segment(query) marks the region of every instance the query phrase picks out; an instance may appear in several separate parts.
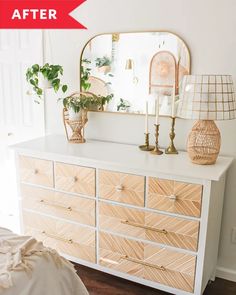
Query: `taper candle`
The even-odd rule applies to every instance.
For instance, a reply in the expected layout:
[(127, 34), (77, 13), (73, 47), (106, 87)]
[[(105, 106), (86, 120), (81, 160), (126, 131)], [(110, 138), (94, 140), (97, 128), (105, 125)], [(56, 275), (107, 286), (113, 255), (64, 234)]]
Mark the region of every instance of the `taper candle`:
[(155, 124), (158, 125), (159, 125), (159, 94), (157, 94), (156, 103), (156, 117)]
[(149, 133), (148, 130), (148, 100), (146, 100), (146, 107), (145, 122), (145, 133), (148, 134)]
[(172, 102), (171, 117), (174, 118), (175, 116), (175, 83), (173, 85), (172, 98)]

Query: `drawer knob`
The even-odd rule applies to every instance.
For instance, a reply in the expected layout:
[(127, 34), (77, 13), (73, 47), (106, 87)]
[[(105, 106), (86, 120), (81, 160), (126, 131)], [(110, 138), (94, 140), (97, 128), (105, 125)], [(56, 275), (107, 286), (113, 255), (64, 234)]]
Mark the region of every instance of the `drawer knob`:
[(76, 175), (74, 178), (74, 182), (77, 182), (78, 181), (78, 177)]
[(34, 172), (35, 175), (39, 173), (39, 170), (37, 169), (35, 169)]
[(177, 200), (177, 196), (173, 194), (167, 197), (169, 198), (169, 199), (174, 201)]
[(116, 191), (119, 192), (123, 191), (124, 189), (125, 188), (121, 185), (119, 185), (115, 187)]

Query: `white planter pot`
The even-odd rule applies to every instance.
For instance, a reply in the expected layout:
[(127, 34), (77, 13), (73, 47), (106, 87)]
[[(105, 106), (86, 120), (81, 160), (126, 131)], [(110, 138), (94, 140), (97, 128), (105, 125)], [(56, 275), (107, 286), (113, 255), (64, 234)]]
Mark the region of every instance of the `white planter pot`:
[(72, 121), (81, 121), (86, 122), (87, 118), (87, 111), (83, 110), (80, 110), (80, 111), (76, 113), (71, 107), (70, 109), (68, 109), (69, 120)]
[(42, 83), (43, 89), (51, 89), (52, 88), (52, 84), (51, 81), (46, 80), (48, 79), (43, 79)]
[(70, 109), (68, 109), (69, 120), (74, 121), (79, 121), (79, 120), (81, 116), (81, 112), (76, 113), (71, 107)]

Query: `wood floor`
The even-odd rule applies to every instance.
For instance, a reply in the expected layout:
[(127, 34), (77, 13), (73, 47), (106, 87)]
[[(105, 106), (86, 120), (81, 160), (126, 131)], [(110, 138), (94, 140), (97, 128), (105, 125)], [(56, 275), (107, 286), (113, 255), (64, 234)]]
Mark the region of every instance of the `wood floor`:
[[(106, 274), (80, 265), (76, 265), (77, 272), (84, 283), (88, 290), (90, 295), (166, 295), (170, 293), (168, 293), (152, 289), (129, 281)], [(204, 295), (236, 295), (236, 283), (217, 278), (216, 281), (209, 284), (207, 288), (204, 293)]]

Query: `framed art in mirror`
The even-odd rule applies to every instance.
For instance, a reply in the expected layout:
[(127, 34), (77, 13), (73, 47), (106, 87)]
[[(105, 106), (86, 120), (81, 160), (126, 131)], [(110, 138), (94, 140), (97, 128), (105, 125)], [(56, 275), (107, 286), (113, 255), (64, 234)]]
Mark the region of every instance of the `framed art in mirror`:
[(104, 104), (102, 111), (118, 113), (141, 114), (145, 113), (146, 100), (149, 100), (149, 115), (155, 115), (155, 109), (156, 99), (158, 96), (160, 116), (171, 116), (173, 109), (177, 108), (179, 90), (183, 76), (190, 73), (190, 53), (188, 47), (182, 39), (173, 33), (162, 31), (151, 31), (149, 32), (121, 33), (109, 33), (98, 35), (89, 40), (82, 51), (80, 63), (81, 76), (80, 81), (81, 91), (88, 91), (103, 98)]

